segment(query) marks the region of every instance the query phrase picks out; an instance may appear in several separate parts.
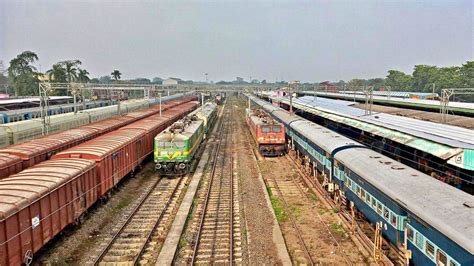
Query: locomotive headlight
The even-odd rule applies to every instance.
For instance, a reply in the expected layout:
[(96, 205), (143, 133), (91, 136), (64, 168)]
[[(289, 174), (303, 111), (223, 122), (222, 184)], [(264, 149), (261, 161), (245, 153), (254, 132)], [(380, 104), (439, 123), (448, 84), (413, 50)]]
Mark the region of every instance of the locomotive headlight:
[(167, 154), (167, 152), (166, 151), (162, 151), (160, 152), (161, 156), (166, 156)]
[(179, 166), (180, 169), (185, 169), (186, 165), (184, 163), (180, 163)]
[(158, 163), (159, 164), (156, 164), (155, 168), (158, 170), (162, 168), (162, 165)]

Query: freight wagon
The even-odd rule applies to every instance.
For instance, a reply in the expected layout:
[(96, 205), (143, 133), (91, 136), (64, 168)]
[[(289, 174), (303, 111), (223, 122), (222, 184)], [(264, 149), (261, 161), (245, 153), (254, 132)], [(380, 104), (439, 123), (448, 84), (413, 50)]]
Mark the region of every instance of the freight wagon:
[[(3, 167), (4, 171), (0, 171), (0, 179), (20, 171), (43, 161), (47, 160), (56, 153), (117, 129), (143, 118), (159, 112), (159, 107), (150, 107), (149, 110), (132, 112), (125, 116), (120, 116), (111, 118), (58, 133), (44, 136), (33, 140), (10, 146), (0, 149), (0, 155), (7, 155), (18, 158), (22, 161), (21, 167), (10, 167), (17, 163), (10, 157)], [(178, 106), (196, 98), (193, 97), (186, 97), (182, 99), (164, 103), (161, 107), (162, 111), (166, 110), (174, 106)]]
[[(158, 100), (144, 99), (135, 100), (121, 101), (119, 109), (118, 105), (108, 106), (80, 111), (76, 113), (70, 113), (62, 114), (50, 113), (49, 115), (50, 124), (48, 132), (50, 134), (77, 127), (83, 125), (99, 121), (118, 115), (124, 115), (141, 108), (154, 106), (160, 103)], [(4, 124), (0, 124), (0, 147), (16, 144), (42, 136), (42, 122), (40, 118), (33, 118), (33, 119)], [(177, 94), (161, 98), (163, 103), (168, 102), (182, 97), (188, 94)]]
[(76, 223), (100, 197), (106, 197), (114, 186), (125, 176), (131, 173), (147, 155), (152, 153), (152, 143), (156, 132), (189, 113), (197, 107), (198, 102), (190, 102), (163, 112), (162, 117), (158, 114), (148, 117), (145, 128), (142, 121), (138, 121), (132, 124), (127, 128), (114, 131), (57, 154), (48, 161), (40, 163), (8, 178), (0, 180), (0, 265), (20, 265), (24, 263), (30, 263), (33, 255), (67, 226)]

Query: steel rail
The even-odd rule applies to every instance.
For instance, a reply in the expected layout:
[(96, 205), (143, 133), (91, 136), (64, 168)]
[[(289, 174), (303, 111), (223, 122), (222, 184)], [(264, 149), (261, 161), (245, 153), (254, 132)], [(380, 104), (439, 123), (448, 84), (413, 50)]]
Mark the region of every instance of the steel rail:
[[(234, 159), (233, 152), (230, 161), (230, 209), (229, 234), (229, 255), (230, 265), (234, 264), (233, 263), (233, 232), (233, 217), (234, 211), (233, 204), (234, 198), (233, 196), (234, 192), (233, 188), (234, 182), (233, 184), (234, 174), (234, 169), (233, 171), (234, 165)], [(234, 132), (235, 131), (231, 130), (231, 135), (233, 131)], [(232, 116), (232, 110), (230, 115)]]
[(139, 259), (143, 254), (147, 245), (156, 229), (162, 220), (171, 203), (173, 198), (176, 194), (178, 191), (181, 184), (188, 176), (183, 176), (185, 177), (181, 177), (178, 183), (175, 188), (174, 188), (172, 193), (168, 198), (168, 199), (162, 209), (158, 218), (152, 228), (147, 235), (145, 242), (143, 244), (140, 249), (139, 253), (135, 257), (133, 261), (133, 265), (137, 265)]
[[(210, 178), (209, 183), (207, 187), (207, 190), (204, 204), (202, 213), (199, 221), (199, 225), (197, 233), (195, 239), (193, 250), (193, 254), (191, 260), (191, 265), (194, 265), (196, 260), (199, 243), (199, 241), (203, 227), (209, 200), (212, 186), (214, 179), (215, 174), (218, 161), (217, 158), (222, 146), (223, 140), (222, 135), (223, 137), (224, 119), (223, 119), (220, 125), (219, 130), (219, 142), (217, 147), (213, 156), (213, 161)], [(230, 125), (227, 123), (227, 127)]]
[(310, 265), (315, 265), (315, 264), (311, 255), (303, 238), (302, 235), (301, 229), (299, 227), (296, 223), (295, 218), (293, 215), (292, 211), (291, 211), (287, 202), (283, 195), (277, 182), (275, 177), (272, 174), (272, 179), (275, 187), (279, 195), (279, 196), (282, 201), (287, 212), (291, 222), (296, 231), (297, 236), (299, 240), (305, 254), (308, 257)]
[(137, 212), (150, 196), (161, 180), (162, 179), (158, 179), (147, 192), (146, 196), (142, 199), (138, 205), (133, 209), (132, 213), (128, 216), (126, 221), (120, 228), (118, 232), (114, 234), (114, 235), (109, 242), (108, 242), (106, 247), (102, 250), (100, 254), (94, 261), (94, 265), (99, 265), (99, 262), (103, 259), (119, 236), (130, 222)]

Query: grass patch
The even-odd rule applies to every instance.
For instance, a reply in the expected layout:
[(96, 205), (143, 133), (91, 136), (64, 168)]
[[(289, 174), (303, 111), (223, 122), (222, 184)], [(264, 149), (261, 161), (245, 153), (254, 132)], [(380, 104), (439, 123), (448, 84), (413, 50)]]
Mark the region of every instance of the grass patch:
[(337, 223), (332, 223), (330, 226), (330, 227), (332, 230), (333, 231), (340, 236), (343, 237), (346, 233), (344, 229), (341, 224)]
[(271, 188), (267, 186), (267, 188), (266, 186), (267, 192), (270, 198), (272, 198), (273, 195), (272, 192)]
[(287, 214), (284, 210), (281, 203), (278, 199), (272, 198), (271, 199), (271, 203), (275, 213), (277, 220), (279, 223), (284, 222), (288, 219), (288, 215)]
[(332, 209), (335, 214), (339, 213), (340, 211), (341, 210), (337, 207), (336, 207)]
[(311, 193), (310, 195), (310, 199), (315, 202), (318, 202), (319, 200), (317, 196)]
[(301, 215), (301, 209), (297, 207), (292, 207), (292, 211), (296, 219), (298, 219)]
[(185, 246), (187, 242), (185, 238), (181, 237), (178, 244), (178, 250), (182, 249), (184, 246), (185, 248)]

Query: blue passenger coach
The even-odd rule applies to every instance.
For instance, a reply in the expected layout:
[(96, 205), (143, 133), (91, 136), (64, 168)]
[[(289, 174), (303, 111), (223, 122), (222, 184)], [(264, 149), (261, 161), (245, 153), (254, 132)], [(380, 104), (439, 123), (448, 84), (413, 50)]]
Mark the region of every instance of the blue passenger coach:
[(285, 126), (287, 137), (298, 151), (309, 158), (314, 170), (323, 173), (331, 191), (346, 199), (346, 204), (350, 202), (373, 224), (382, 222), (382, 235), (395, 246), (402, 248), (407, 235), (407, 248), (412, 251), (411, 265), (474, 265), (474, 196), (450, 186), (423, 173), (370, 149), (363, 145), (300, 117), (290, 114), (286, 111), (254, 97), (249, 97)]

